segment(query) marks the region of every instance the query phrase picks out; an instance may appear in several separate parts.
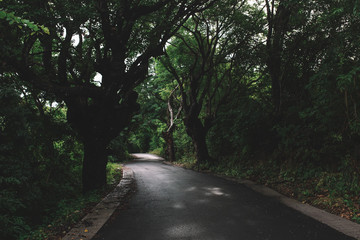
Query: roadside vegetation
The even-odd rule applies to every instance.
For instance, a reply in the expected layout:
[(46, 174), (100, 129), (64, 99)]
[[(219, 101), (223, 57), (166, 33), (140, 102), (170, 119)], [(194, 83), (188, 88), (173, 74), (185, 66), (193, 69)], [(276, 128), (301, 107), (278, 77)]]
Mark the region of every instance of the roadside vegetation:
[(360, 121), (359, 117), (360, 95), (360, 2), (353, 0), (266, 0), (262, 1), (208, 0), (169, 1), (81, 0), (28, 1), (0, 0), (0, 32), (5, 34), (0, 39), (0, 225), (0, 239), (49, 239), (65, 231), (118, 182), (121, 175), (118, 163), (126, 160), (131, 152), (151, 152), (161, 155), (169, 161), (197, 170), (208, 171), (233, 177), (249, 179), (269, 186), (302, 202), (314, 205), (354, 221), (360, 222)]
[(262, 165), (262, 163), (253, 165), (248, 164), (240, 165), (236, 163), (230, 163), (228, 162), (220, 163), (215, 166), (204, 165), (197, 167), (195, 159), (191, 160), (189, 158), (172, 163), (179, 166), (194, 170), (242, 180), (246, 179), (269, 187), (288, 197), (298, 200), (300, 202), (314, 206), (347, 219), (355, 222), (360, 223), (360, 213), (358, 176), (351, 172), (331, 171), (319, 168), (310, 167), (304, 168), (295, 168), (291, 169), (278, 166), (272, 161)]

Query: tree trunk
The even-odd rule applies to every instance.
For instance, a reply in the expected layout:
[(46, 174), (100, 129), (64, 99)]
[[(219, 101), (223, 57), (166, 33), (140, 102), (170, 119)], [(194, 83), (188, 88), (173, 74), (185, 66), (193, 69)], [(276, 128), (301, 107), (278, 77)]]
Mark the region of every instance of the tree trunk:
[(107, 151), (108, 144), (129, 124), (134, 113), (139, 109), (139, 105), (136, 103), (137, 95), (135, 92), (131, 92), (120, 105), (117, 101), (110, 99), (95, 99), (77, 98), (68, 99), (66, 102), (68, 109), (67, 114), (67, 118), (73, 129), (77, 132), (80, 139), (84, 145), (83, 174), (82, 178), (83, 190), (85, 192), (92, 190), (101, 188), (106, 185), (106, 177)]
[(267, 15), (268, 23), (267, 44), (266, 42), (267, 50), (267, 65), (268, 69), (272, 82), (272, 98), (274, 106), (275, 116), (280, 119), (284, 100), (283, 97), (284, 88), (283, 90), (283, 73), (284, 73), (282, 57), (283, 52), (285, 35), (288, 29), (288, 25), (291, 11), (285, 6), (284, 2), (280, 1), (280, 3), (276, 11), (276, 14), (274, 14), (274, 8), (271, 9), (269, 1), (265, 1), (267, 2)]
[(167, 124), (168, 124), (168, 128), (167, 130), (162, 132), (163, 137), (166, 143), (167, 148), (166, 149), (166, 155), (168, 159), (171, 163), (176, 161), (174, 143), (173, 136), (173, 132), (175, 128), (175, 121), (179, 116), (182, 111), (182, 105), (181, 103), (177, 111), (177, 113), (174, 117), (173, 103), (175, 90), (176, 91), (179, 87), (178, 85), (171, 93), (168, 100), (168, 108), (167, 115), (168, 119)]
[(275, 115), (278, 116), (282, 115), (281, 114), (282, 108), (282, 91), (280, 74), (281, 70), (281, 63), (280, 56), (278, 57), (271, 57), (268, 64), (269, 68), (269, 70), (272, 82), (272, 98), (274, 106)]
[(206, 142), (207, 129), (204, 127), (200, 119), (198, 118), (193, 118), (192, 120), (188, 119), (185, 122), (187, 134), (192, 138), (192, 141), (194, 146), (197, 162), (199, 164), (200, 164), (208, 162), (213, 162), (213, 160), (210, 156), (208, 150), (208, 148)]
[(166, 155), (168, 159), (170, 162), (174, 162), (176, 161), (175, 152), (174, 144), (173, 135), (172, 131), (164, 131), (162, 134), (164, 139), (166, 143)]
[(86, 139), (83, 141), (84, 147), (84, 156), (83, 163), (82, 176), (83, 192), (86, 192), (104, 187), (106, 184), (106, 169), (107, 161), (106, 144), (103, 144), (93, 139)]
[(199, 164), (205, 163), (208, 162), (212, 162), (212, 159), (209, 154), (206, 142), (206, 133), (203, 132), (202, 129), (197, 129), (193, 135), (192, 136), (191, 135), (194, 146), (197, 160)]

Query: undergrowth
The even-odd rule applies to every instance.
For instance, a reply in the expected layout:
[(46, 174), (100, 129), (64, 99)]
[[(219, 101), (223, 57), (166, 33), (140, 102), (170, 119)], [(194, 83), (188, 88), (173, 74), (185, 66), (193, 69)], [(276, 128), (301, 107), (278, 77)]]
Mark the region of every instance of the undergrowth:
[(122, 175), (121, 166), (119, 163), (113, 163), (109, 162), (107, 166), (107, 187), (101, 190), (93, 191), (83, 196), (80, 191), (78, 195), (72, 198), (63, 199), (59, 201), (56, 208), (47, 209), (47, 216), (43, 224), (35, 227), (27, 234), (20, 236), (20, 239), (27, 240), (45, 240), (59, 239), (79, 221), (105, 196), (117, 185), (120, 180)]

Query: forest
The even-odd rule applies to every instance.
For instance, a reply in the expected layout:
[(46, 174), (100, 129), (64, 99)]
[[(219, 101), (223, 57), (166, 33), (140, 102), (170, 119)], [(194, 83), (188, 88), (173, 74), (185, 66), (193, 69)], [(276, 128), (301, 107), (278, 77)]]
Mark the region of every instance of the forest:
[(354, 0), (135, 0), (54, 0), (46, 1), (0, 0), (0, 239), (53, 239), (67, 231), (67, 227), (79, 220), (83, 211), (101, 198), (120, 177), (120, 163), (129, 160), (129, 153), (148, 152), (160, 155), (170, 162), (187, 168), (255, 181), (269, 186), (284, 194), (360, 223), (360, 117), (360, 34), (360, 0)]

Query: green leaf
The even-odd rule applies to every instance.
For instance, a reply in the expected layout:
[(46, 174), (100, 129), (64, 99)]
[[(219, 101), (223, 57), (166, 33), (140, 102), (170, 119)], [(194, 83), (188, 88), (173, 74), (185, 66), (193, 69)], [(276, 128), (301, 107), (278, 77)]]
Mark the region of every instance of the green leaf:
[(50, 32), (48, 28), (43, 26), (41, 28), (45, 34), (50, 35)]
[(31, 22), (29, 20), (25, 19), (23, 19), (22, 22), (24, 24), (29, 24)]
[(0, 11), (0, 19), (5, 19), (7, 15), (5, 11)]
[(19, 17), (14, 17), (13, 21), (14, 20), (16, 23), (20, 24), (18, 23), (21, 23), (21, 18)]

